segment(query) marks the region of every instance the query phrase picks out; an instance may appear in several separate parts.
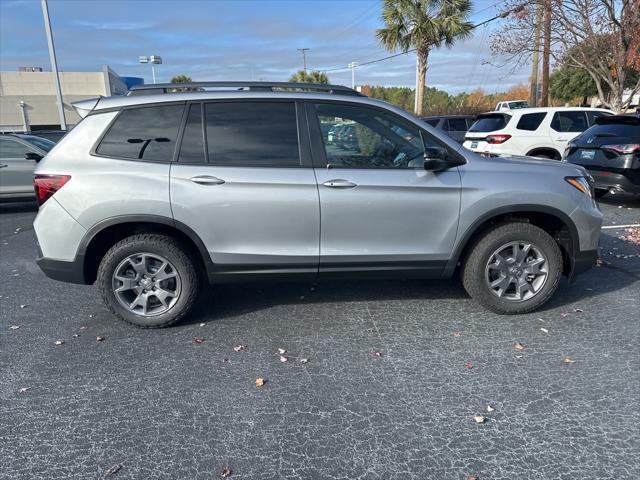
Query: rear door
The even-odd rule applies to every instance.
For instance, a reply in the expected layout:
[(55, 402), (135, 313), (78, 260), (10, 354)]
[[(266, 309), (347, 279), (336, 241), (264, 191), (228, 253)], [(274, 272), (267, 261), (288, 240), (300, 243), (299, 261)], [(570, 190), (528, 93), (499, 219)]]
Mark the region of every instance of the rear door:
[[(424, 154), (421, 133), (427, 145), (434, 149), (446, 148), (429, 134), (410, 122), (385, 110), (369, 106), (329, 102), (307, 103), (315, 170), (318, 182), (321, 206), (320, 274), (331, 275), (346, 271), (375, 272), (402, 271), (406, 274), (416, 273), (422, 276), (439, 275), (451, 253), (457, 228), (460, 203), (460, 176), (457, 168), (437, 173), (423, 170)], [(329, 143), (328, 138), (322, 136), (321, 124), (332, 124), (347, 120), (353, 123), (357, 141), (350, 149)]]
[(555, 112), (551, 121), (550, 128), (550, 138), (556, 150), (561, 153), (565, 150), (569, 141), (577, 136), (588, 128), (587, 116), (585, 110), (568, 110)]
[(306, 120), (297, 115), (298, 107), (294, 101), (225, 100), (190, 104), (179, 154), (171, 169), (171, 201), (174, 218), (192, 228), (204, 243), (220, 276), (259, 273), (296, 273), (317, 275), (320, 225), (318, 189), (310, 160), (306, 130)]
[(33, 173), (36, 163), (35, 161), (26, 159), (25, 155), (30, 152), (39, 153), (36, 149), (13, 137), (5, 136), (0, 136), (0, 195), (5, 196), (30, 196), (34, 193), (33, 186)]

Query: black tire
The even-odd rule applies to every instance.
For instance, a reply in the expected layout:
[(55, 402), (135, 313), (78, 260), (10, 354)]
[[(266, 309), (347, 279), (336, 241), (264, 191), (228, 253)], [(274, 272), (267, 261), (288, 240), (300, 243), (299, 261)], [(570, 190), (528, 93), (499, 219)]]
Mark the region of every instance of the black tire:
[[(539, 308), (551, 298), (558, 286), (563, 268), (562, 254), (558, 245), (550, 235), (539, 227), (523, 222), (511, 222), (499, 225), (483, 233), (472, 246), (464, 260), (461, 273), (463, 286), (469, 294), (473, 298), (491, 311), (501, 314), (520, 314), (530, 312)], [(499, 298), (488, 284), (485, 270), (494, 252), (510, 242), (532, 243), (542, 254), (546, 260), (547, 276), (546, 280), (540, 289), (530, 298), (519, 301), (510, 301), (503, 298)]]
[(595, 198), (601, 198), (603, 197), (609, 193), (609, 190), (605, 189), (595, 189), (594, 196), (595, 194)]
[[(118, 242), (104, 255), (98, 268), (97, 279), (98, 288), (105, 304), (113, 314), (122, 320), (141, 328), (157, 328), (166, 327), (179, 321), (186, 315), (196, 302), (199, 289), (199, 276), (196, 267), (187, 255), (184, 248), (176, 241), (170, 237), (157, 234), (138, 234), (126, 238)], [(151, 316), (144, 316), (126, 309), (118, 300), (114, 291), (113, 282), (113, 274), (118, 265), (129, 256), (142, 253), (146, 253), (158, 255), (168, 260), (179, 276), (181, 287), (174, 304), (167, 311)]]

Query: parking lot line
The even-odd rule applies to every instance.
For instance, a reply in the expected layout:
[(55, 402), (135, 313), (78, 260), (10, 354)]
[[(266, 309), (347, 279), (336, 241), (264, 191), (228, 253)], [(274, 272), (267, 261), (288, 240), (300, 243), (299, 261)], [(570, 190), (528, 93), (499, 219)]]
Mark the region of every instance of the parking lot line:
[(626, 225), (617, 225), (603, 226), (602, 229), (612, 229), (631, 228), (635, 228), (640, 227), (640, 224), (628, 224)]

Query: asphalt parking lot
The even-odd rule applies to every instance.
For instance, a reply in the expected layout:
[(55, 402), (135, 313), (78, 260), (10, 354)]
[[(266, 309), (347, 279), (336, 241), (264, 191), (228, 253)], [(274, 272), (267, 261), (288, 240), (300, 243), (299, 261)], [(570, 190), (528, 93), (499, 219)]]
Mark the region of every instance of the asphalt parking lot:
[[(114, 320), (100, 302), (96, 288), (59, 283), (46, 278), (35, 265), (34, 208), (28, 205), (2, 205), (0, 209), (0, 479), (214, 479), (227, 467), (235, 479), (454, 479), (635, 479), (640, 469), (640, 246), (624, 239), (625, 229), (605, 229), (601, 241), (603, 263), (569, 285), (564, 281), (554, 299), (542, 311), (522, 316), (499, 316), (484, 311), (466, 295), (458, 281), (339, 282), (312, 286), (300, 284), (222, 286), (214, 289), (188, 319), (174, 328), (145, 331)], [(640, 199), (616, 195), (601, 202), (608, 227), (640, 223)], [(255, 384), (257, 377), (267, 381), (260, 389)], [(474, 421), (476, 414), (485, 417), (484, 424)], [(282, 363), (277, 349), (286, 349)]]

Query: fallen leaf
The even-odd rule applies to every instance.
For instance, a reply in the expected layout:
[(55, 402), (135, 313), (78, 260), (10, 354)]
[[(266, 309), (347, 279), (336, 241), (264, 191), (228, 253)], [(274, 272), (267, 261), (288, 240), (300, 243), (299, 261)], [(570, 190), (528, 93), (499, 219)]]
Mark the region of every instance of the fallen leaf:
[(279, 358), (280, 362), (283, 362), (284, 363), (288, 361), (287, 357), (281, 355)]
[(466, 364), (466, 368), (468, 369), (472, 369), (473, 367), (473, 365), (471, 361), (468, 361)]
[(525, 345), (519, 342), (517, 342), (514, 344), (514, 348), (519, 351), (523, 351), (525, 349)]
[(300, 358), (299, 361), (300, 363), (305, 364), (309, 362), (309, 359), (307, 358)]
[(243, 345), (238, 345), (233, 348), (235, 352), (239, 352), (244, 351), (246, 347)]
[(278, 354), (283, 355), (286, 353), (286, 350), (281, 348), (277, 348), (279, 349), (277, 350)]
[(197, 344), (201, 344), (205, 342), (205, 339), (201, 337), (194, 337), (193, 339), (193, 343)]
[(10, 330), (16, 330), (20, 328), (20, 326), (18, 325), (12, 325), (8, 328), (10, 328)]
[(256, 388), (257, 387), (263, 387), (266, 382), (266, 380), (262, 378), (257, 378), (255, 381)]
[(24, 304), (23, 304), (19, 306), (21, 307), (19, 308), (23, 309), (28, 307), (30, 305)]
[(373, 350), (372, 355), (376, 357), (381, 357), (382, 355), (383, 354), (379, 351), (374, 351)]
[(567, 364), (571, 364), (576, 362), (569, 357), (565, 357), (564, 359), (564, 363)]
[(77, 334), (73, 334), (72, 336), (73, 338), (77, 338), (81, 335)]
[(543, 327), (540, 328), (540, 329), (543, 333), (547, 333), (549, 332), (548, 329), (547, 329)]
[(24, 393), (31, 389), (31, 387), (23, 387), (19, 389), (19, 393)]
[(81, 330), (85, 330), (88, 328), (86, 326), (82, 326), (78, 329)]
[(227, 467), (222, 470), (221, 476), (226, 478), (227, 477), (231, 476), (232, 472), (232, 470)]
[(486, 419), (484, 416), (479, 415), (475, 415), (474, 417), (474, 421), (479, 424), (485, 423)]
[(228, 363), (229, 361), (229, 359), (227, 358), (223, 358), (223, 363)]
[(96, 339), (97, 342), (100, 342), (104, 340), (104, 338), (99, 336), (97, 336)]
[(88, 316), (89, 318), (93, 318), (95, 316), (93, 314), (89, 314)]
[(460, 337), (462, 335), (462, 331), (454, 331), (453, 334), (454, 337)]
[(561, 315), (560, 313), (561, 317), (566, 318), (568, 315), (568, 313), (561, 313)]
[(516, 360), (517, 359), (519, 359), (523, 358), (523, 355), (515, 355)]
[(205, 323), (201, 323), (200, 322), (199, 327), (203, 327), (207, 324)]
[(64, 341), (60, 340), (56, 340), (54, 343), (54, 344), (60, 346), (58, 345), (63, 345), (64, 343)]
[(486, 407), (487, 412), (491, 412), (495, 411), (495, 407), (494, 409), (491, 405), (487, 405), (487, 409)]
[(579, 308), (576, 308), (572, 310), (576, 313), (583, 313), (583, 310)]
[(114, 465), (107, 470), (103, 476), (103, 478), (106, 478), (114, 474), (119, 471), (122, 467), (122, 465), (121, 464), (117, 464), (115, 465)]
[(467, 480), (478, 480), (478, 477), (474, 475), (469, 475), (467, 478)]

